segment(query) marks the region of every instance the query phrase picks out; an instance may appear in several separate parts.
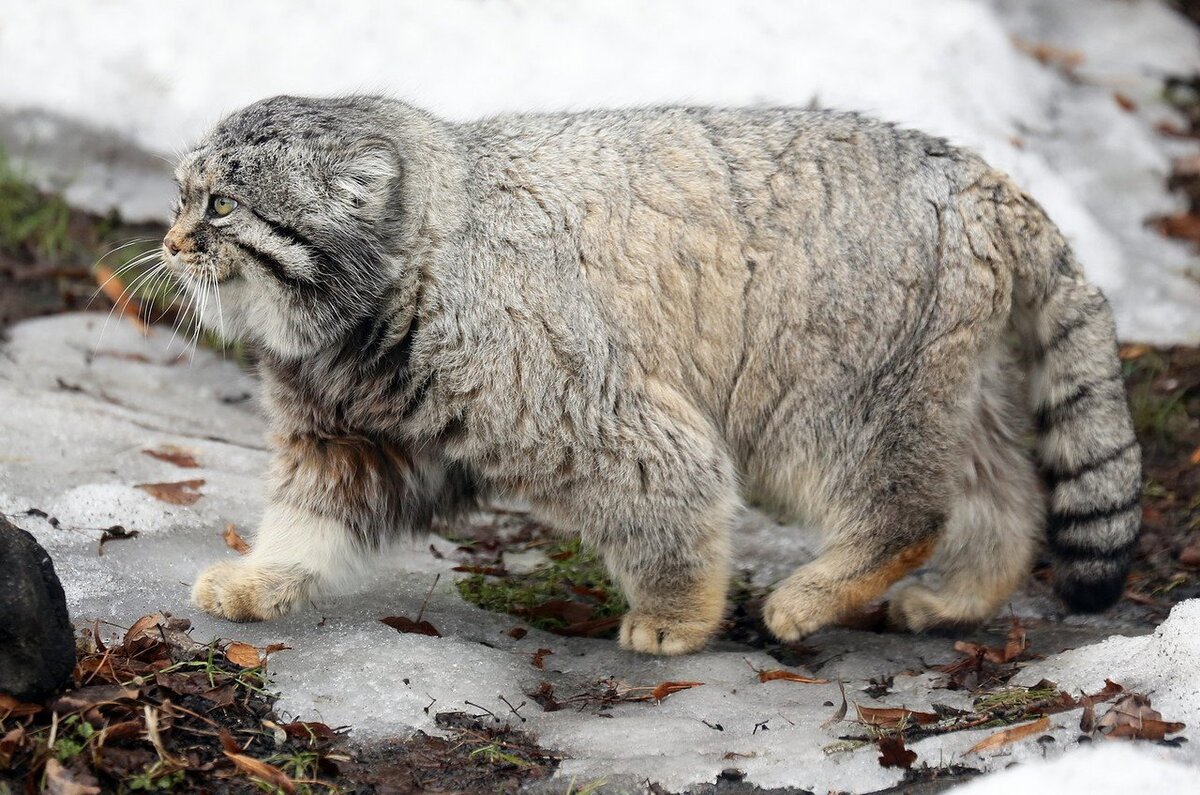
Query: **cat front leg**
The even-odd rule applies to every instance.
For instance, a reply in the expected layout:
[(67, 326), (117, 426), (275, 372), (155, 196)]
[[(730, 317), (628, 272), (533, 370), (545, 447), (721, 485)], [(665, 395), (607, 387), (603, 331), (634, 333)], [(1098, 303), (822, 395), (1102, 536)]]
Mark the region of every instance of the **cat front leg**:
[(318, 592), (336, 589), (362, 570), (369, 555), (395, 536), (427, 530), (434, 515), (445, 515), (474, 501), (474, 484), (466, 473), (439, 460), (417, 455), (386, 440), (360, 435), (309, 432), (275, 436), (269, 501), (250, 553), (240, 559), (213, 564), (198, 577), (192, 589), (192, 601), (208, 613), (235, 621), (259, 621), (283, 616)]
[(322, 515), (304, 507), (274, 502), (268, 506), (257, 532), (251, 552), (239, 560), (222, 561), (207, 568), (195, 581), (192, 591), (192, 601), (208, 613), (233, 621), (243, 622), (273, 619), (286, 614), (308, 599), (314, 591), (332, 586), (359, 567), (363, 557), (361, 545), (345, 522), (335, 516)]

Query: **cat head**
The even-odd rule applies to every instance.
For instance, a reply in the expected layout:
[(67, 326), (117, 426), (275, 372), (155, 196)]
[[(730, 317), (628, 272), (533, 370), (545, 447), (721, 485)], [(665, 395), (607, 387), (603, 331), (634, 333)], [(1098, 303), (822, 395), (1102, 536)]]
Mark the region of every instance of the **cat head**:
[(396, 102), (376, 97), (317, 99), (280, 96), (257, 102), (227, 117), (182, 159), (175, 173), (180, 192), (173, 223), (162, 244), (165, 263), (190, 294), (202, 325), (227, 338), (251, 341), (283, 357), (304, 356), (335, 340), (374, 309), (396, 273), (404, 211), (402, 157), (388, 133)]

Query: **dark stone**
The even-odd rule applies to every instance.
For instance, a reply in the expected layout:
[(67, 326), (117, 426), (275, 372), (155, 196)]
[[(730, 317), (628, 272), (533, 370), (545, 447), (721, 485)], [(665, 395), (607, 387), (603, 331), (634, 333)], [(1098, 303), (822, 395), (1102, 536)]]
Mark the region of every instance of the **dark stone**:
[(22, 701), (39, 702), (60, 691), (70, 679), (75, 663), (74, 631), (69, 619), (64, 593), (49, 556), (31, 534), (0, 518), (0, 690)]

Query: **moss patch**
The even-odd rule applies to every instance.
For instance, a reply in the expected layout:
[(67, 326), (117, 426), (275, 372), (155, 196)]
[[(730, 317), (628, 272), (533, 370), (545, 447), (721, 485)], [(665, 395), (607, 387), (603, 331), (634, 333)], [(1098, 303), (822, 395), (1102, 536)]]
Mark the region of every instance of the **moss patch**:
[(528, 572), (514, 573), (503, 569), (503, 552), (499, 553), (496, 564), (490, 567), (496, 574), (474, 573), (455, 584), (465, 600), (487, 610), (511, 614), (539, 628), (564, 634), (611, 635), (617, 619), (628, 609), (625, 601), (609, 578), (602, 562), (595, 553), (584, 548), (578, 539), (537, 540), (532, 543), (518, 541), (506, 548), (509, 552), (541, 549), (548, 559)]

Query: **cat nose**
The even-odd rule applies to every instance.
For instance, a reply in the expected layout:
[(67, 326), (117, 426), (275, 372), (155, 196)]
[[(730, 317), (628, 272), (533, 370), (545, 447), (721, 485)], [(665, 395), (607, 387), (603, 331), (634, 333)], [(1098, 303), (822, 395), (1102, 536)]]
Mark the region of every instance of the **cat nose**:
[(182, 232), (175, 227), (169, 230), (164, 238), (164, 245), (171, 255), (178, 255), (181, 251), (185, 252), (194, 250), (194, 246), (187, 234)]

